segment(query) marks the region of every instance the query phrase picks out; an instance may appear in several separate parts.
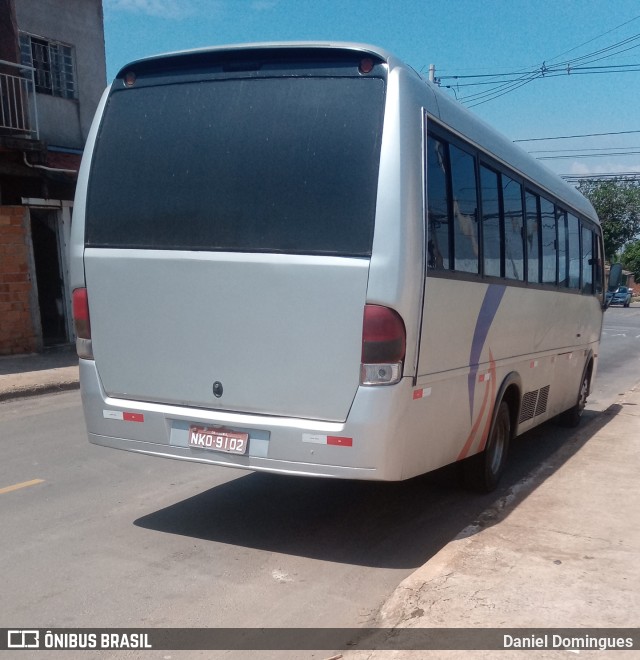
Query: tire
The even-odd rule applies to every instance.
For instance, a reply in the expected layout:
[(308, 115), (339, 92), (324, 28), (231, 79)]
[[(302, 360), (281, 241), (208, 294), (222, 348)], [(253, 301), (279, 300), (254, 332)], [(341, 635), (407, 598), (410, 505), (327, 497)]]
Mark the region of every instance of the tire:
[(559, 420), (561, 425), (570, 428), (574, 428), (578, 426), (582, 417), (588, 396), (590, 385), (590, 370), (588, 369), (584, 375), (580, 387), (576, 404), (571, 408), (560, 415)]
[(509, 406), (505, 401), (501, 401), (495, 415), (485, 449), (481, 452), (467, 459), (461, 463), (462, 478), (464, 486), (473, 490), (484, 493), (492, 492), (497, 486), (505, 468), (511, 434), (511, 419)]

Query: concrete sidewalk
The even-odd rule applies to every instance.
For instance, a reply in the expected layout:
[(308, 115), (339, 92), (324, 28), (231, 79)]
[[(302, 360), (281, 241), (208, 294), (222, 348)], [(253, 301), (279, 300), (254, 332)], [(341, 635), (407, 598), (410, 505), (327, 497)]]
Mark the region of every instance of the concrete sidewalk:
[[(640, 490), (637, 485), (640, 472), (640, 385), (615, 404), (579, 429), (577, 434), (544, 464), (502, 498), (418, 570), (402, 582), (380, 611), (376, 625), (382, 628), (593, 628), (638, 627), (640, 623)], [(520, 657), (525, 651), (512, 649), (508, 652), (484, 651), (351, 651), (343, 655), (351, 660)], [(536, 658), (566, 657), (567, 650), (536, 650)], [(602, 651), (597, 657), (623, 657), (612, 651)]]
[(49, 349), (42, 353), (11, 356), (0, 356), (0, 401), (38, 394), (75, 389), (79, 388), (78, 360), (74, 344), (53, 349)]

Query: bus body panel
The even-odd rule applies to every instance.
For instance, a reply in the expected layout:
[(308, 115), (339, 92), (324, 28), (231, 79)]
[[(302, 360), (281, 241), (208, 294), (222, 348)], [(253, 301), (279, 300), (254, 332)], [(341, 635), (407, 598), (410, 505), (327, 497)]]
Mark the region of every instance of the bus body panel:
[[(558, 354), (592, 345), (600, 340), (602, 313), (599, 301), (594, 297), (519, 287), (508, 287), (503, 284), (479, 284), (431, 276), (427, 280), (419, 368), (419, 377), (489, 363), (489, 351), (495, 360), (512, 360), (524, 354), (533, 357), (549, 353)], [(488, 309), (486, 302), (491, 290), (501, 297), (494, 308)], [(472, 355), (474, 344), (476, 349), (483, 349), (480, 361)], [(466, 347), (467, 351), (455, 351), (452, 347)]]
[(384, 126), (382, 141), (375, 225), (367, 291), (367, 302), (389, 306), (401, 315), (407, 331), (407, 344), (403, 372), (405, 376), (415, 376), (421, 316), (419, 310), (423, 294), (424, 278), (424, 205), (422, 167), (422, 105), (425, 95), (425, 87), (415, 84), (415, 77), (404, 68), (395, 68), (388, 73)]
[[(366, 295), (368, 260), (310, 256), (137, 250), (86, 249), (85, 254), (86, 283), (90, 293), (93, 347), (103, 387), (109, 396), (222, 410), (268, 414), (344, 422), (359, 382), (362, 312)], [(214, 396), (213, 383), (222, 383), (220, 397)]]
[[(229, 412), (108, 397), (102, 387), (95, 360), (80, 360), (83, 405), (91, 442), (105, 446), (218, 465), (295, 474), (378, 480), (397, 480), (403, 478), (404, 444), (410, 440), (402, 434), (409, 403), (412, 399), (411, 379), (404, 379), (394, 388), (360, 388), (346, 423)], [(187, 432), (191, 425), (215, 427), (249, 433), (248, 454), (241, 456), (211, 451), (205, 448), (192, 448), (187, 445)]]

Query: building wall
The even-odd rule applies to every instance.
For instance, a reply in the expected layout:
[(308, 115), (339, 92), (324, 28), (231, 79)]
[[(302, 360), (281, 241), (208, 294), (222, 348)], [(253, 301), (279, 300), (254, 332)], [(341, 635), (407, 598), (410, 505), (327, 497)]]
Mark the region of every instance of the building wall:
[(83, 148), (94, 113), (106, 84), (106, 71), (102, 0), (15, 0), (16, 17), (19, 30), (40, 37), (74, 46), (78, 99), (65, 99), (37, 93), (38, 109), (41, 139), (53, 145), (79, 149)]
[(0, 0), (0, 48), (8, 61), (20, 61), (18, 31), (44, 40), (73, 46), (75, 93), (78, 98), (68, 99), (43, 93), (35, 93), (40, 135), (17, 133), (15, 125), (8, 125), (0, 135), (0, 355), (38, 351), (74, 341), (66, 260), (72, 205), (80, 157), (97, 106), (106, 85), (106, 71), (102, 5), (102, 0)]
[(34, 293), (30, 275), (31, 269), (30, 261), (31, 255), (29, 236), (28, 210), (22, 206), (0, 206), (0, 262), (3, 266), (0, 270), (0, 355), (38, 351), (38, 333), (34, 325), (36, 315), (32, 314), (33, 309)]

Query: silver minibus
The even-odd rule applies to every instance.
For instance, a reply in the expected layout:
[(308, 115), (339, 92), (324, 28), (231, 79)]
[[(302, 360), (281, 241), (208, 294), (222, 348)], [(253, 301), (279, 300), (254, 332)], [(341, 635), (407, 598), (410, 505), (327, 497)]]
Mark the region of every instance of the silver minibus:
[(91, 129), (79, 176), (72, 229), (71, 274), (83, 403), (91, 443), (186, 461), (288, 474), (378, 480), (402, 480), (458, 461), (469, 484), (487, 491), (494, 488), (504, 468), (510, 439), (559, 414), (569, 424), (577, 424), (596, 373), (603, 312), (602, 237), (595, 210), (577, 191), (387, 51), (359, 44), (284, 43), (234, 46), (180, 52), (139, 60), (124, 67), (104, 94)]

